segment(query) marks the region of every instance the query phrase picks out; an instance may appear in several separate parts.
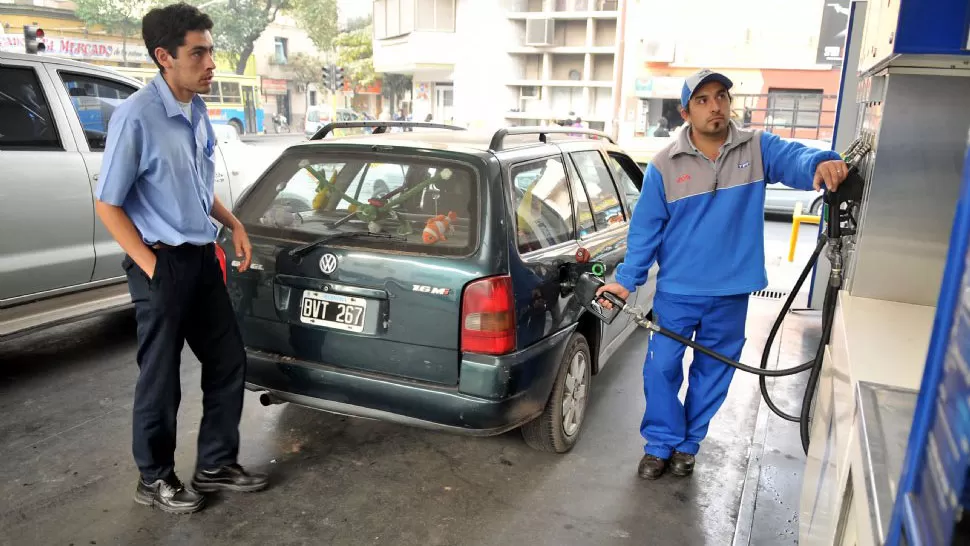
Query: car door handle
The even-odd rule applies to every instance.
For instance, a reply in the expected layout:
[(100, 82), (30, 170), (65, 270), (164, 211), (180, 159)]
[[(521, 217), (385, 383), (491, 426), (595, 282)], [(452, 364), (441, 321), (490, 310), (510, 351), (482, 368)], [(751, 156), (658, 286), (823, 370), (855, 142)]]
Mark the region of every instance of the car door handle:
[(233, 170), (231, 174), (235, 176), (240, 174), (240, 171), (236, 170)]
[(92, 178), (94, 181), (98, 181), (99, 177), (99, 173), (94, 173), (92, 177)]

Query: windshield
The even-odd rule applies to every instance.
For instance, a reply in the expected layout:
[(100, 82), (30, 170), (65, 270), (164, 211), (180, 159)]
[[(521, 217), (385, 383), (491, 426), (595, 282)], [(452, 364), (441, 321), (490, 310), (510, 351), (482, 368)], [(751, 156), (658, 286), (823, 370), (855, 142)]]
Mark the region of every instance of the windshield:
[(302, 243), (333, 234), (355, 232), (389, 234), (401, 237), (394, 239), (363, 238), (335, 240), (334, 244), (447, 255), (464, 255), (474, 249), (477, 239), (478, 193), (477, 174), (467, 165), (436, 159), (346, 154), (324, 154), (308, 151), (288, 154), (259, 182), (239, 210), (239, 218), (253, 234), (286, 238)]

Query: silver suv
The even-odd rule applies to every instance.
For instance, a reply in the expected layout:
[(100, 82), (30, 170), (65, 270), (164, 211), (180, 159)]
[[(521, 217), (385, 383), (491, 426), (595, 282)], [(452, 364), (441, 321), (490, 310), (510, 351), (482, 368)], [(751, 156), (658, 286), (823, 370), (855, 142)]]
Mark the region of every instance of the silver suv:
[[(93, 194), (102, 160), (108, 122), (116, 106), (144, 84), (108, 68), (54, 57), (0, 52), (0, 166), (0, 204), (0, 340), (52, 325), (128, 307), (131, 303), (122, 266), (123, 252), (95, 214)], [(231, 169), (219, 147), (214, 192), (231, 208), (245, 187), (245, 179), (239, 168)]]

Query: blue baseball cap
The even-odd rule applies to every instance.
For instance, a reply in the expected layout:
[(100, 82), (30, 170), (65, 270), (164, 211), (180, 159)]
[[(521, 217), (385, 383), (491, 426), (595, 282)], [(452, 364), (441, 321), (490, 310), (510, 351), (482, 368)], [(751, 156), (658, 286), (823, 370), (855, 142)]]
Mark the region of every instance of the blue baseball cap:
[(713, 81), (720, 82), (728, 89), (733, 88), (733, 82), (723, 74), (706, 69), (703, 69), (686, 78), (682, 90), (681, 99), (682, 107), (686, 108), (690, 99), (696, 90), (698, 88), (704, 84)]

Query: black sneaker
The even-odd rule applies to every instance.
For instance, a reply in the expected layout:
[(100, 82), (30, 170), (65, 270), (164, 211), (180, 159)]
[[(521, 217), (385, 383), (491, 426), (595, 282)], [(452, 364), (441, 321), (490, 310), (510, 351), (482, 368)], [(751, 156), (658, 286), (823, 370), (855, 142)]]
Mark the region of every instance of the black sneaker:
[(685, 477), (691, 475), (694, 469), (695, 459), (694, 455), (679, 452), (675, 451), (671, 458), (671, 473), (679, 477)]
[(134, 499), (136, 503), (158, 508), (165, 512), (177, 514), (188, 514), (197, 512), (205, 506), (205, 498), (197, 493), (187, 489), (173, 473), (167, 478), (158, 480), (149, 484), (140, 479), (136, 490)]
[(205, 493), (221, 491), (254, 492), (265, 489), (268, 484), (268, 477), (263, 474), (250, 473), (246, 471), (238, 464), (230, 464), (215, 470), (201, 470), (196, 472), (192, 482), (193, 489)]
[(646, 454), (642, 458), (638, 467), (638, 473), (641, 478), (654, 480), (660, 477), (664, 472), (666, 467), (667, 461), (653, 455)]

